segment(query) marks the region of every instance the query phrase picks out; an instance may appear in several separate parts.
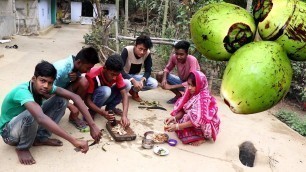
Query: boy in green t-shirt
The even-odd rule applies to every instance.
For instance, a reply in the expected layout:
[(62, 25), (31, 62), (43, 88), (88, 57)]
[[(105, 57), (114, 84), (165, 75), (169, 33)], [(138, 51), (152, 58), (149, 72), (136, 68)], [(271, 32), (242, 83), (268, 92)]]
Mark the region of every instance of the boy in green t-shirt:
[[(72, 99), (75, 104), (84, 116), (90, 127), (90, 132), (95, 142), (99, 142), (102, 134), (100, 130), (96, 125), (90, 115), (85, 104), (79, 96), (69, 91), (59, 87), (54, 86), (53, 83), (56, 76), (56, 70), (53, 65), (45, 61), (43, 61), (36, 65), (34, 75), (29, 82), (21, 84), (9, 92), (2, 103), (0, 121), (0, 133), (5, 143), (16, 147), (16, 152), (21, 163), (26, 165), (30, 165), (36, 163), (29, 150), (32, 145), (37, 146), (43, 145), (56, 146), (62, 146), (63, 143), (59, 140), (55, 139), (50, 139), (51, 133), (53, 133), (65, 139), (81, 150), (85, 154), (88, 150), (88, 143), (85, 141), (78, 140), (67, 133), (61, 128), (57, 124), (65, 113), (68, 101), (67, 99)], [(43, 102), (43, 99), (49, 95), (50, 93), (55, 95)]]

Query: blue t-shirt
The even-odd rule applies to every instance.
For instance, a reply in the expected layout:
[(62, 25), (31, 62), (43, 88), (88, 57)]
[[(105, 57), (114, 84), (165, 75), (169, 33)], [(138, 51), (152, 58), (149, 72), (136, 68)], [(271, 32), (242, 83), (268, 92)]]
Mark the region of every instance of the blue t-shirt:
[(53, 64), (57, 71), (57, 75), (55, 80), (53, 84), (59, 87), (66, 88), (68, 87), (71, 80), (69, 77), (69, 73), (73, 72), (74, 64), (73, 56), (71, 54), (69, 57), (58, 61)]
[[(2, 134), (2, 128), (3, 130), (5, 124), (11, 120), (13, 118), (21, 113), (26, 110), (24, 104), (28, 102), (33, 102), (35, 101), (33, 95), (29, 89), (29, 82), (25, 82), (27, 83), (20, 84), (7, 94), (3, 101), (1, 108), (0, 121), (0, 134)], [(54, 93), (57, 87), (55, 86), (54, 85), (50, 93), (50, 95)]]

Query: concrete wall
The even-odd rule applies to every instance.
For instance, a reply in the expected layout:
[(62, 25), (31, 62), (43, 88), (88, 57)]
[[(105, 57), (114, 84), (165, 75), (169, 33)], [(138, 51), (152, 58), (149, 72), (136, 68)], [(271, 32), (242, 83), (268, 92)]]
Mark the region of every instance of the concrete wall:
[(21, 0), (16, 0), (16, 27), (17, 31), (19, 34), (30, 33), (37, 33), (39, 28), (38, 13), (38, 5), (37, 0), (27, 0), (29, 1)]
[(0, 0), (0, 38), (1, 40), (3, 36), (10, 36), (16, 33), (15, 24), (15, 14), (13, 10), (13, 0)]

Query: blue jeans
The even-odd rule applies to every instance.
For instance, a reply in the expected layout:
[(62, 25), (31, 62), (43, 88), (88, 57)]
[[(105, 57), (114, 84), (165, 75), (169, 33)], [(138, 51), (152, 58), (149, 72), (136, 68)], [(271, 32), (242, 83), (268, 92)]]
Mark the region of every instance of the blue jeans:
[[(171, 85), (176, 85), (181, 84), (184, 82), (177, 76), (172, 74), (168, 74), (167, 79), (168, 84)], [(182, 91), (186, 90), (185, 89), (183, 86), (182, 88), (178, 88), (177, 90)]]
[[(27, 109), (21, 113), (13, 118), (10, 122), (7, 123), (3, 129), (2, 136), (5, 143), (14, 146), (19, 150), (28, 150), (32, 145), (35, 139), (42, 141), (46, 140), (51, 136), (51, 132), (40, 126), (38, 124), (34, 117), (33, 117)], [(54, 122), (58, 123), (65, 113), (65, 110), (67, 106), (68, 101), (64, 98), (56, 96), (54, 96), (49, 99), (43, 103), (42, 108), (44, 114), (50, 117)]]
[[(92, 100), (95, 105), (100, 108), (103, 106), (107, 106), (105, 108), (105, 110), (109, 110), (113, 109), (121, 102), (122, 98), (122, 96), (119, 89), (118, 89), (116, 85), (111, 86), (113, 87), (103, 86), (101, 86), (95, 89), (93, 94), (92, 96)], [(129, 80), (125, 79), (124, 81), (126, 85), (126, 88), (125, 88), (127, 92), (130, 90), (131, 86), (131, 84)], [(91, 113), (93, 113), (92, 110)]]
[[(144, 85), (143, 89), (140, 91), (145, 91), (157, 88), (158, 87), (158, 83), (156, 79), (151, 77), (149, 77)], [(139, 75), (135, 74), (136, 75), (128, 74), (137, 81), (140, 81), (143, 76), (142, 74), (137, 74)]]

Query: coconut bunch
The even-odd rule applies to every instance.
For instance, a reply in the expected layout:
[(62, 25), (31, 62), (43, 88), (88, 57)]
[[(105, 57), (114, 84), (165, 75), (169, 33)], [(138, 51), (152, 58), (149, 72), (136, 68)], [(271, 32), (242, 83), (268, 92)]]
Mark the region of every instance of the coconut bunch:
[[(197, 49), (207, 58), (213, 60), (229, 60), (223, 76), (220, 93), (224, 101), (230, 108), (232, 112), (239, 114), (248, 114), (257, 113), (269, 109), (278, 103), (285, 95), (289, 90), (292, 78), (293, 71), (289, 60), (306, 61), (306, 22), (306, 3), (296, 0), (258, 0), (253, 12), (253, 16), (244, 9), (238, 6), (227, 3), (216, 3), (205, 6), (194, 14), (191, 20), (190, 28), (191, 32), (191, 37)], [(259, 34), (264, 41), (253, 42), (256, 28), (256, 25)]]

